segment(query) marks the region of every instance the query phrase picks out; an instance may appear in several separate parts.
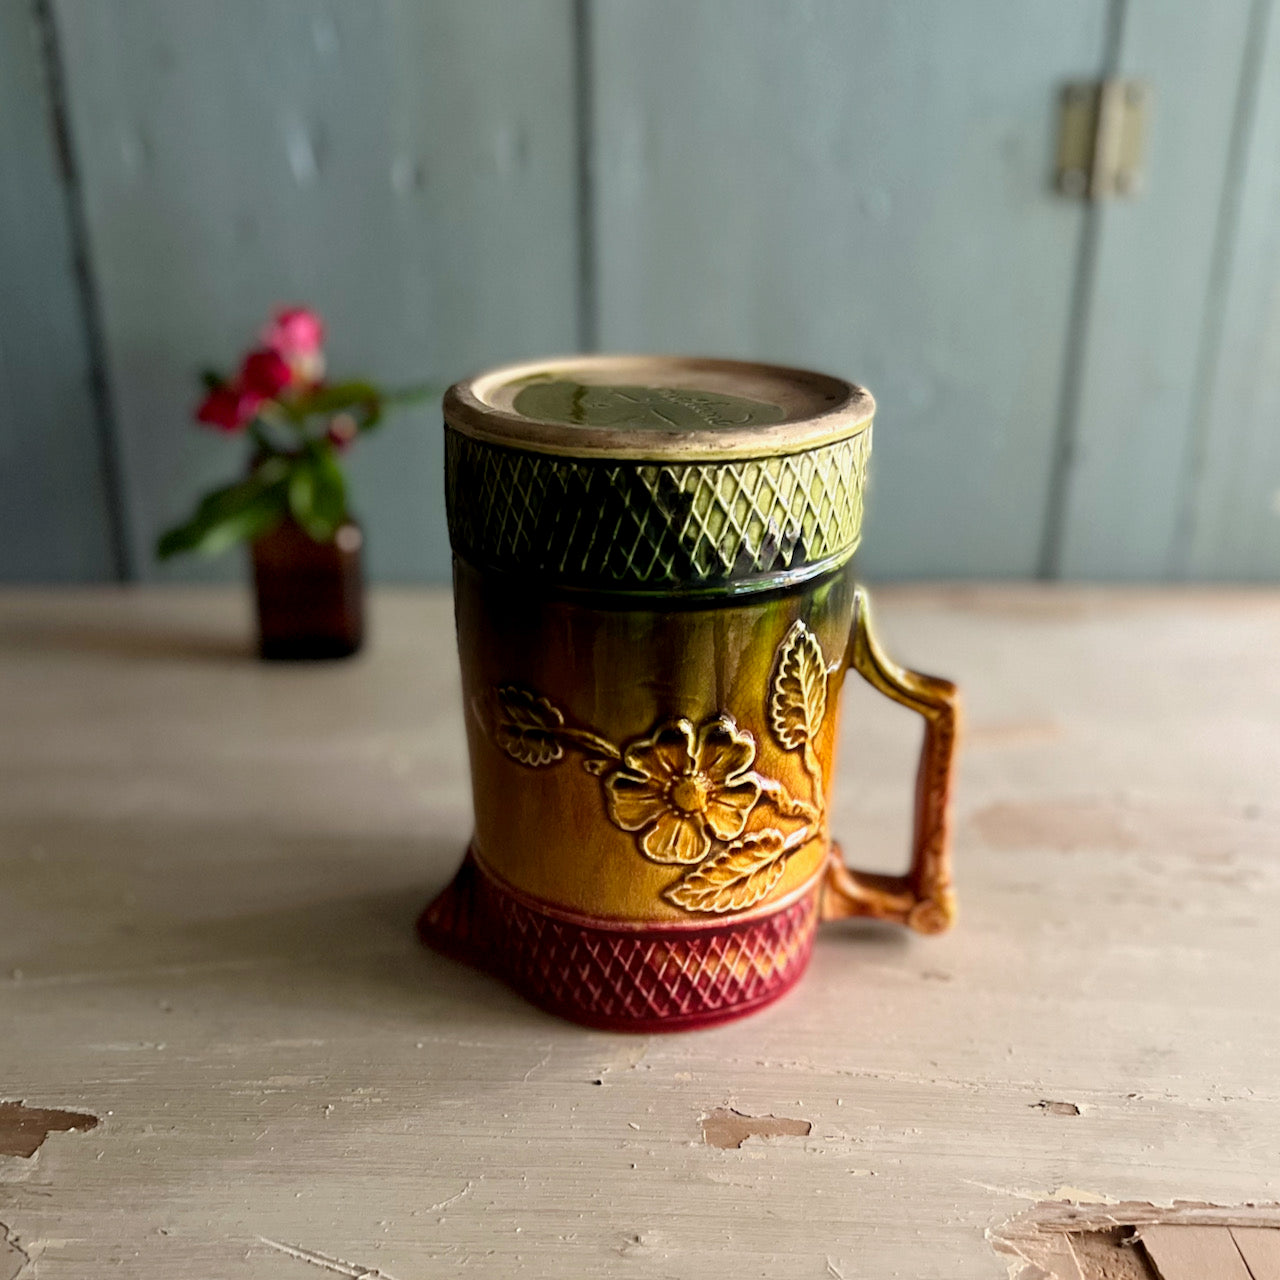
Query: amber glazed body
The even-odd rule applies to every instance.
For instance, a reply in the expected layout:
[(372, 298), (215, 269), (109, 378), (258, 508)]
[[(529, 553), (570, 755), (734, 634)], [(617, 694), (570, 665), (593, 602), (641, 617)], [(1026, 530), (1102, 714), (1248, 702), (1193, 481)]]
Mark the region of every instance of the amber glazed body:
[[(422, 915), (424, 940), (490, 970), (549, 1010), (588, 1024), (632, 1030), (676, 1030), (743, 1015), (780, 996), (803, 975), (820, 918), (863, 913), (901, 920), (926, 933), (947, 927), (953, 912), (946, 844), (947, 797), (955, 734), (954, 687), (898, 669), (880, 654), (869, 631), (867, 599), (852, 572), (871, 419), (832, 443), (744, 460), (671, 458), (674, 440), (614, 437), (613, 449), (650, 449), (653, 458), (575, 460), (468, 436), (464, 404), (462, 431), (451, 420), (448, 451), (456, 616), (476, 817), (474, 837), (459, 877)], [(860, 876), (834, 855), (828, 820), (842, 686), (849, 666), (927, 717), (914, 866), (904, 877)], [(697, 379), (670, 391), (649, 365), (662, 390), (588, 381), (597, 371), (588, 360), (573, 366), (582, 383), (539, 385), (540, 406), (577, 405), (585, 392), (632, 427), (646, 425), (650, 401), (631, 411), (639, 395), (685, 397), (657, 404), (659, 423), (689, 405), (698, 416), (751, 415), (717, 392), (748, 366), (715, 365), (710, 392), (698, 366), (668, 376)], [(739, 419), (736, 433), (749, 450), (756, 438)]]

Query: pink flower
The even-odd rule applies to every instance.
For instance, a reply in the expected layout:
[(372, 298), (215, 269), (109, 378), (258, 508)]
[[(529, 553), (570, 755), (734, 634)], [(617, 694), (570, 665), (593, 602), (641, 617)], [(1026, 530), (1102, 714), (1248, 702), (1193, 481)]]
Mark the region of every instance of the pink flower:
[(252, 352), (245, 357), (239, 376), (238, 384), (245, 392), (255, 393), (264, 399), (274, 398), (294, 381), (294, 370), (277, 351), (270, 349), (260, 349)]
[(264, 397), (256, 392), (233, 384), (226, 384), (213, 390), (198, 407), (196, 411), (197, 420), (224, 432), (236, 432), (245, 427), (254, 417)]
[(318, 383), (323, 376), (325, 367), (322, 346), (325, 335), (324, 323), (315, 311), (300, 306), (278, 310), (271, 323), (263, 330), (262, 339), (267, 347), (275, 351), (289, 364), (297, 381), (306, 384)]

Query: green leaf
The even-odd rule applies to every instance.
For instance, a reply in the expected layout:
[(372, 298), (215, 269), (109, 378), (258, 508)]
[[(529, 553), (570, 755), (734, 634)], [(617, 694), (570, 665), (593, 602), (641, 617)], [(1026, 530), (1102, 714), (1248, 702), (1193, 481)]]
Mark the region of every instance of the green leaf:
[(347, 517), (345, 479), (329, 445), (316, 441), (305, 453), (294, 460), (288, 482), (288, 506), (293, 517), (312, 539), (318, 542), (328, 542)]
[(284, 493), (279, 486), (264, 488), (244, 482), (232, 488), (238, 491), (232, 501), (229, 490), (214, 496), (218, 501), (202, 503), (191, 520), (166, 532), (157, 543), (157, 554), (161, 560), (185, 552), (215, 555), (242, 541), (252, 540), (271, 530), (283, 519), (286, 511)]
[(345, 477), (330, 445), (322, 444), (316, 447), (313, 464), (315, 476), (314, 509), (317, 518), (329, 526), (329, 538), (347, 518), (347, 501)]
[(366, 433), (379, 423), (383, 416), (385, 401), (380, 396), (379, 399), (366, 405), (362, 416), (357, 419), (359, 430)]
[(383, 415), (384, 397), (374, 385), (366, 381), (350, 381), (319, 387), (293, 400), (293, 410), (300, 417), (319, 415), (330, 417), (340, 413), (350, 413), (355, 420), (358, 431), (367, 431), (377, 424)]
[(218, 371), (211, 368), (206, 368), (200, 372), (200, 379), (206, 390), (211, 391), (217, 390), (224, 385), (226, 380)]
[(321, 386), (303, 394), (293, 401), (294, 407), (300, 412), (306, 414), (330, 414), (345, 410), (359, 409), (380, 411), (382, 395), (374, 385), (366, 381), (357, 380)]
[(405, 405), (433, 397), (442, 395), (446, 388), (444, 383), (427, 382), (387, 391), (383, 391), (381, 397), (384, 406)]
[(289, 510), (295, 521), (310, 532), (309, 526), (313, 517), (315, 478), (310, 458), (304, 455), (294, 462), (288, 479), (287, 494)]
[(289, 459), (274, 456), (262, 460), (247, 478), (209, 493), (202, 500), (190, 520), (167, 531), (157, 542), (157, 555), (161, 560), (185, 552), (197, 552), (207, 555), (217, 554), (237, 542), (255, 538), (273, 528), (286, 514), (285, 482), (289, 473)]

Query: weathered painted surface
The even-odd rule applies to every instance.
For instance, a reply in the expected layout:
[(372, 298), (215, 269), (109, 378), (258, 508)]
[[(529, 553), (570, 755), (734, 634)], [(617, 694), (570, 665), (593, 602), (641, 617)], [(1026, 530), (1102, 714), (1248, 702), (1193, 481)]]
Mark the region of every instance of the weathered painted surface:
[[(1280, 182), (1280, 59), (1273, 0), (1226, 0), (1214, 6), (1135, 0), (976, 0), (960, 7), (873, 0), (742, 1), (730, 23), (719, 0), (547, 0), (512, 7), (497, 0), (233, 0), (205, 7), (150, 0), (13, 0), (0, 16), (0, 276), (0, 578), (105, 578), (131, 566), (143, 577), (236, 576), (244, 558), (155, 566), (153, 537), (241, 459), (188, 422), (200, 366), (231, 360), (273, 301), (311, 300), (331, 317), (333, 366), (396, 381), (448, 379), (503, 358), (599, 345), (784, 359), (865, 380), (881, 403), (864, 564), (872, 575), (1280, 576), (1280, 258), (1273, 214)], [(438, 415), (432, 404), (399, 418), (351, 459), (374, 577), (440, 579), (447, 575)], [(1090, 212), (1051, 190), (1058, 87), (1109, 66), (1152, 85), (1146, 193)], [(43, 12), (66, 91), (78, 189), (61, 189), (36, 32)], [(110, 394), (95, 414), (88, 374), (98, 365)]]
[(1186, 495), (1184, 536), (1176, 549), (1175, 571), (1189, 577), (1274, 580), (1280, 576), (1280, 217), (1280, 9), (1269, 2), (1257, 33), (1259, 65), (1255, 96), (1244, 119), (1242, 183), (1230, 210), (1235, 232), (1225, 252), (1221, 323), (1207, 382), (1196, 444), (1197, 456)]
[[(453, 870), (471, 826), (450, 602), (444, 593), (374, 597), (377, 643), (360, 662), (303, 670), (269, 669), (251, 660), (248, 605), (240, 591), (8, 592), (0, 606), (0, 1058), (4, 1097), (100, 1117), (92, 1132), (50, 1133), (34, 1157), (0, 1159), (0, 1222), (43, 1280), (110, 1274), (170, 1280), (338, 1275), (700, 1277), (1001, 1280), (1008, 1272), (984, 1234), (1064, 1186), (1126, 1201), (1270, 1202), (1280, 1199), (1280, 1091), (1269, 1065), (1280, 1059), (1278, 759), (1280, 755), (1280, 596), (1274, 591), (884, 590), (878, 620), (903, 660), (961, 676), (970, 723), (957, 818), (958, 927), (933, 940), (863, 923), (826, 927), (804, 982), (771, 1011), (715, 1031), (649, 1038), (588, 1032), (543, 1016), (495, 982), (418, 947), (413, 916)], [(905, 862), (918, 731), (913, 718), (853, 684), (846, 690), (833, 826), (852, 859), (893, 869)]]
[(102, 455), (90, 388), (90, 358), (75, 278), (72, 238), (42, 60), (41, 31), (33, 8), (27, 3), (0, 3), (0, 580), (98, 580), (116, 575)]
[[(331, 0), (235, 0), (210, 6), (173, 5), (161, 0), (116, 0), (87, 6), (73, 1), (56, 7), (101, 305), (128, 488), (130, 541), (143, 576), (156, 576), (151, 550), (158, 529), (184, 513), (199, 491), (236, 468), (235, 452), (189, 423), (202, 366), (232, 361), (276, 301), (308, 300), (330, 317), (332, 366), (393, 382), (448, 378), (494, 361), (576, 345), (575, 205), (571, 6), (569, 0), (514, 6), (495, 0), (423, 5), (409, 0), (353, 5)], [(398, 416), (353, 457), (355, 507), (366, 525), (371, 571), (382, 577), (444, 577), (448, 565), (438, 405)], [(238, 572), (238, 556), (204, 569), (188, 561), (176, 573)]]
[(1065, 577), (1142, 578), (1168, 574), (1187, 473), (1195, 464), (1193, 442), (1203, 334), (1214, 318), (1214, 266), (1227, 186), (1241, 178), (1230, 166), (1240, 98), (1251, 86), (1240, 81), (1255, 31), (1256, 0), (1225, 0), (1212, 6), (1180, 6), (1174, 21), (1162, 0), (1126, 0), (1116, 63), (1117, 74), (1141, 77), (1150, 84), (1152, 100), (1144, 191), (1140, 199), (1112, 201), (1101, 207), (1089, 303), (1081, 318), (1083, 347), (1070, 461), (1064, 476), (1063, 526), (1054, 571)]
[(871, 0), (775, 5), (756, 0), (737, 6), (733, 24), (714, 0), (671, 0), (639, 6), (619, 0), (594, 5), (595, 153), (600, 335), (605, 347), (690, 350), (782, 360), (830, 370), (870, 386), (879, 403), (864, 563), (877, 574), (1033, 574), (1041, 540), (1082, 207), (1053, 195), (1049, 180), (1057, 84), (1097, 68), (1103, 39), (1104, 3), (1064, 6), (1011, 0), (929, 7)]

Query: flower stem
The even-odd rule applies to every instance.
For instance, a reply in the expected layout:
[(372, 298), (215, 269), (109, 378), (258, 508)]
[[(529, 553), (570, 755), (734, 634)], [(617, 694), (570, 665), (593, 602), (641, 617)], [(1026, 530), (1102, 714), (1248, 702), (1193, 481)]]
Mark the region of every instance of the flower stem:
[(792, 832), (786, 839), (782, 847), (783, 856), (788, 855), (808, 842), (815, 834), (810, 826), (805, 825)]
[(810, 779), (813, 790), (813, 801), (817, 816), (820, 818), (820, 834), (825, 835), (827, 830), (827, 822), (825, 798), (821, 763), (810, 741), (806, 740), (803, 745), (803, 761), (805, 769)]
[(803, 801), (794, 798), (780, 782), (755, 773), (753, 776), (760, 786), (762, 796), (768, 800), (785, 817), (802, 818), (809, 822), (818, 820), (821, 812)]
[(598, 735), (586, 730), (563, 726), (557, 730), (557, 736), (565, 742), (591, 753), (603, 756), (611, 760), (618, 760), (622, 757), (619, 748)]
[(257, 452), (263, 455), (268, 455), (278, 452), (268, 436), (260, 419), (256, 417), (249, 423), (248, 432)]

